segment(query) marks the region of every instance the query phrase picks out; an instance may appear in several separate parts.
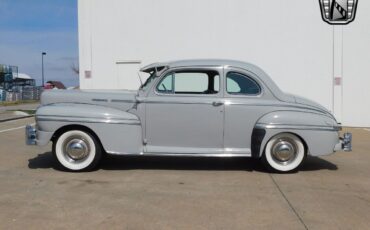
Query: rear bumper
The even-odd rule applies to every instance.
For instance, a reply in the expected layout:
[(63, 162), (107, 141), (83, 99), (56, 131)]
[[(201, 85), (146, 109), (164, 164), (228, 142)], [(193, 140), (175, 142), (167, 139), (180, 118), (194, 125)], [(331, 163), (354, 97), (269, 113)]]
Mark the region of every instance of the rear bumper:
[(352, 133), (344, 133), (343, 137), (341, 137), (340, 136), (339, 141), (336, 145), (334, 149), (334, 151), (345, 151), (347, 152), (352, 151)]

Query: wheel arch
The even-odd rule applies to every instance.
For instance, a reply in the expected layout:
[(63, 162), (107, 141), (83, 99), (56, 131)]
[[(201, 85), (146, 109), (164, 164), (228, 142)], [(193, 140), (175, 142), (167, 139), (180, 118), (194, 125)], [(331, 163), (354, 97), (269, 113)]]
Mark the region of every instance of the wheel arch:
[(292, 130), (279, 130), (279, 132), (274, 132), (272, 133), (268, 131), (270, 130), (258, 128), (254, 128), (253, 132), (252, 133), (252, 144), (251, 148), (252, 152), (252, 157), (255, 158), (260, 158), (264, 152), (267, 144), (273, 137), (282, 133), (288, 133), (296, 136), (300, 139), (304, 146), (305, 150), (305, 154), (308, 155), (309, 151), (309, 147), (306, 141), (299, 133), (291, 131)]
[[(313, 146), (319, 140), (313, 140), (312, 136), (321, 131), (312, 130), (317, 127), (327, 127), (331, 122), (334, 125), (333, 121), (325, 115), (301, 110), (276, 110), (265, 114), (259, 118), (254, 127), (252, 135), (252, 156), (256, 158), (261, 157), (269, 140), (275, 136), (282, 133), (289, 133), (298, 137), (304, 145), (306, 156), (311, 152), (311, 147), (313, 147), (314, 152), (328, 152), (327, 147), (325, 149)], [(261, 132), (264, 135), (261, 137)]]
[(86, 126), (78, 124), (68, 124), (57, 129), (53, 134), (50, 140), (50, 141), (54, 142), (64, 133), (68, 131), (74, 130), (78, 130), (86, 132), (91, 135), (97, 140), (101, 147), (104, 151), (102, 152), (106, 152), (105, 151), (104, 147), (100, 139), (94, 130)]

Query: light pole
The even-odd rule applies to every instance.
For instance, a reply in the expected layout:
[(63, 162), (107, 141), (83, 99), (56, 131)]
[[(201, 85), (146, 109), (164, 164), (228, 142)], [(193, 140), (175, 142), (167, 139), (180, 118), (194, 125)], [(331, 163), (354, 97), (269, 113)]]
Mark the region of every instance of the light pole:
[(46, 52), (42, 52), (42, 87), (44, 87), (44, 55), (46, 55)]

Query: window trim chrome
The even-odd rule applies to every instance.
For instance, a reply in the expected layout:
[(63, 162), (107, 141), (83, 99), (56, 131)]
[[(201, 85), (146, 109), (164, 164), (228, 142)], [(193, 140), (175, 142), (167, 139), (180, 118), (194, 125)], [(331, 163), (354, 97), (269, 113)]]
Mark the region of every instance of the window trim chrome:
[[(225, 93), (225, 96), (237, 97), (241, 98), (246, 97), (254, 97), (252, 98), (261, 97), (264, 93), (264, 89), (261, 83), (253, 77), (251, 77), (251, 76), (236, 70), (230, 69), (232, 70), (226, 71), (225, 71), (224, 75), (225, 81), (224, 79), (225, 85), (224, 89)], [(260, 90), (261, 91), (257, 94), (253, 94), (235, 93), (229, 93), (227, 90), (227, 75), (230, 73), (235, 73), (239, 74), (248, 79), (250, 79), (254, 82), (256, 83)]]
[[(182, 97), (200, 97), (209, 98), (216, 97), (218, 98), (223, 97), (223, 81), (221, 80), (223, 76), (223, 66), (219, 65), (214, 65), (209, 66), (185, 66), (167, 69), (157, 80), (153, 85), (150, 91), (153, 92), (155, 96), (159, 96)], [(220, 90), (215, 94), (175, 94), (158, 92), (157, 89), (158, 84), (161, 82), (164, 77), (173, 72), (180, 71), (184, 71), (182, 70), (187, 71), (185, 70), (194, 71), (200, 71), (205, 70), (214, 71), (218, 72), (218, 73), (220, 77), (219, 82), (219, 86)], [(147, 96), (148, 97), (151, 93), (149, 92)]]

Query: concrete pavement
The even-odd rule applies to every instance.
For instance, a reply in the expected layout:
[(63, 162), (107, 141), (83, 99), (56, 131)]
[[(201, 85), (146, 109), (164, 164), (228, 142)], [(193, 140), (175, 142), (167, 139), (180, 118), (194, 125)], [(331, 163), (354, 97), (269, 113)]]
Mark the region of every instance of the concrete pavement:
[(56, 168), (50, 152), (51, 146), (41, 147), (25, 146), (24, 141), (23, 128), (25, 124), (34, 122), (32, 118), (10, 122), (0, 123), (0, 229), (76, 228), (117, 229), (370, 229), (370, 132), (363, 129), (352, 129), (354, 141), (354, 151), (350, 153), (337, 153), (333, 155), (319, 158), (309, 158), (302, 170), (294, 174), (269, 174), (256, 160), (239, 158), (228, 159), (210, 158), (176, 158), (110, 157), (104, 160), (97, 171), (86, 173), (72, 173), (60, 171)]

